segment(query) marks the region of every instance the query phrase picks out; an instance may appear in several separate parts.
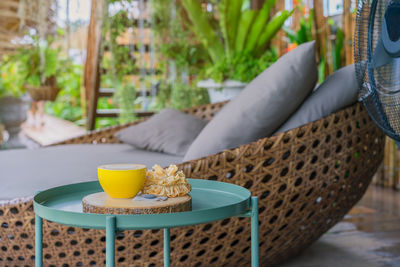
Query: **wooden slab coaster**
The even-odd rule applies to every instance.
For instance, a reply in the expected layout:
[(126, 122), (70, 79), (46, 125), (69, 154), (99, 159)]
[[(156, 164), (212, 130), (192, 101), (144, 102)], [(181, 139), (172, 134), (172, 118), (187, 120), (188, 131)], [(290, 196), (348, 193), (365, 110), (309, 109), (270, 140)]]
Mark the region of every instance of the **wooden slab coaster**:
[(85, 196), (82, 200), (83, 212), (90, 213), (113, 214), (147, 214), (170, 213), (175, 212), (190, 211), (192, 206), (191, 203), (191, 196), (187, 195), (182, 197), (170, 198), (164, 201), (145, 200), (121, 199), (110, 198), (105, 192), (100, 192)]

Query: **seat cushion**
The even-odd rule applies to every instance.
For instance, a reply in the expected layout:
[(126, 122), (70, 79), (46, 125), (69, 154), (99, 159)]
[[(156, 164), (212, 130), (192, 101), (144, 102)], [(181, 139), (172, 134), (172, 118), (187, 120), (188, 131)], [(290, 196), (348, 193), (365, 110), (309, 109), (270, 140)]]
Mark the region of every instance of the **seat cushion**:
[(276, 134), (290, 130), (312, 122), (329, 115), (341, 109), (353, 104), (357, 101), (359, 85), (356, 78), (355, 67), (354, 65), (349, 65), (338, 70), (331, 75), (309, 96), (295, 113), (273, 134)]
[(315, 42), (310, 42), (301, 45), (283, 56), (275, 63), (257, 77), (237, 96), (222, 109), (207, 125), (195, 140), (190, 147), (184, 158), (184, 161), (190, 160), (213, 154), (245, 144), (249, 143), (268, 136), (275, 132), (300, 105), (311, 92), (316, 84), (317, 76), (317, 68), (315, 58)]
[(189, 147), (207, 123), (207, 122), (201, 119), (174, 109), (167, 108), (162, 110), (159, 114), (153, 116), (144, 122), (124, 129), (119, 131), (114, 135), (123, 142), (134, 146), (138, 148), (153, 151), (166, 153), (180, 156), (184, 156)]
[(110, 163), (137, 163), (144, 164), (150, 169), (155, 163), (164, 166), (174, 163), (180, 163), (182, 158), (165, 154), (135, 149), (131, 146), (127, 144), (103, 144), (99, 145), (83, 144), (78, 145), (65, 145), (43, 148), (32, 150), (25, 149), (7, 150), (0, 151), (0, 200), (8, 200), (21, 197), (32, 196), (36, 191), (67, 184), (95, 180), (97, 179), (97, 166)]

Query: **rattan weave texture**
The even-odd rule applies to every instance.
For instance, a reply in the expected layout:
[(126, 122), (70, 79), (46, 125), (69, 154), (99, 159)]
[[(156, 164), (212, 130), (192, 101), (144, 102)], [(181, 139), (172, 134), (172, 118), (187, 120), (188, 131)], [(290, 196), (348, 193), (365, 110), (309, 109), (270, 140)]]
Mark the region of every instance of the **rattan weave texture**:
[[(383, 157), (384, 136), (372, 122), (361, 104), (357, 104), (315, 122), (287, 132), (211, 156), (178, 165), (188, 177), (210, 179), (234, 183), (250, 189), (254, 195), (259, 196), (260, 230), (260, 262), (267, 267), (287, 259), (307, 247), (341, 219), (363, 195)], [(250, 261), (250, 220), (242, 218), (230, 218), (210, 224), (181, 228), (171, 230), (172, 266), (248, 266)], [(73, 228), (44, 221), (44, 262), (46, 266), (80, 266), (103, 265), (105, 257), (105, 242), (104, 231)], [(13, 202), (4, 203), (0, 208), (0, 266), (33, 266), (34, 244), (34, 217), (31, 200), (17, 200)], [(144, 231), (126, 231), (117, 235), (116, 248), (116, 266), (162, 266), (162, 230), (146, 230)], [(64, 142), (68, 143), (119, 142), (111, 135), (122, 127), (117, 127)], [(217, 104), (190, 110), (187, 112), (208, 119), (224, 104)]]

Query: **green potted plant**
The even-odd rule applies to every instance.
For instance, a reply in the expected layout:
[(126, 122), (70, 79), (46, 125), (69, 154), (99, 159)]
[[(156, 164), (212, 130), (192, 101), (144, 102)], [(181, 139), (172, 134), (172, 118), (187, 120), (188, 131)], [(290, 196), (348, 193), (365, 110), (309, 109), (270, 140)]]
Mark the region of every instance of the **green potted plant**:
[(18, 135), (21, 129), (21, 125), (27, 118), (28, 102), (23, 97), (26, 91), (23, 87), (23, 79), (20, 72), (21, 68), (20, 62), (12, 60), (10, 56), (4, 56), (2, 61), (0, 63), (0, 121), (4, 126), (9, 135), (8, 141), (5, 145), (6, 148), (13, 148), (24, 147), (19, 141)]
[(64, 71), (66, 67), (70, 65), (68, 61), (71, 61), (61, 54), (61, 49), (51, 47), (54, 40), (51, 36), (45, 40), (41, 40), (37, 37), (33, 35), (33, 45), (31, 46), (20, 48), (13, 56), (14, 60), (20, 62), (21, 66), (21, 74), (23, 77), (24, 82), (23, 86), (31, 96), (34, 101), (53, 101), (55, 100), (60, 89), (57, 84), (57, 76)]
[(266, 0), (264, 4), (260, 10), (256, 10), (250, 9), (250, 1), (246, 0), (222, 0), (215, 4), (218, 12), (218, 19), (216, 23), (213, 16), (209, 16), (203, 11), (202, 6), (198, 0), (182, 0), (182, 3), (192, 24), (190, 27), (206, 49), (211, 60), (210, 64), (203, 75), (207, 80), (199, 81), (198, 86), (208, 89), (211, 102), (217, 102), (233, 98), (245, 85), (276, 60), (276, 55), (269, 45), (272, 39), (282, 27), (285, 21), (291, 16), (292, 12), (287, 10), (276, 13), (272, 18), (268, 17), (277, 0)]

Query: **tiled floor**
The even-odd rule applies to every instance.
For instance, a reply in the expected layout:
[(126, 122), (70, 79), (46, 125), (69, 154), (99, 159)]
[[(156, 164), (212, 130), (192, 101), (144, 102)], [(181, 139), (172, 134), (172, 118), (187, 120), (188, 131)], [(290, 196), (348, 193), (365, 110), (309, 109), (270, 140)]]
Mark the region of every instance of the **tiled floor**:
[(373, 186), (370, 186), (365, 196), (343, 221), (337, 225), (326, 234), (319, 240), (297, 257), (281, 265), (283, 267), (354, 267), (400, 266), (400, 192)]

